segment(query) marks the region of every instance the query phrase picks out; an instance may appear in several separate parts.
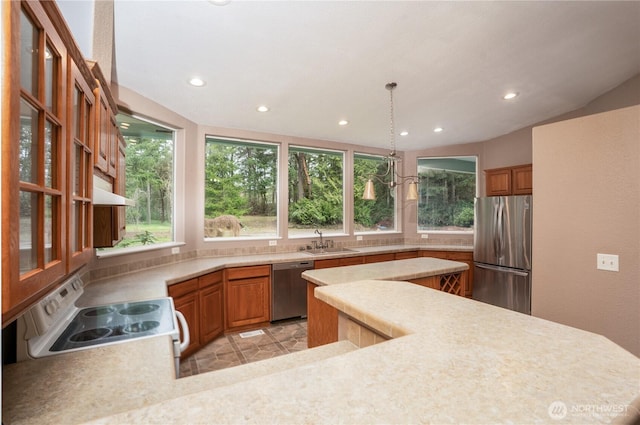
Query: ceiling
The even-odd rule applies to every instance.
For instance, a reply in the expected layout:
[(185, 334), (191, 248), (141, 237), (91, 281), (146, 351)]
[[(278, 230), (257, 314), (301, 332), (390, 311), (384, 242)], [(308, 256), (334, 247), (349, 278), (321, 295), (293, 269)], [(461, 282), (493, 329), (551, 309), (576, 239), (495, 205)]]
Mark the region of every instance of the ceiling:
[[(390, 120), (388, 82), (398, 82), (394, 93), (396, 134), (405, 129), (410, 134), (396, 137), (397, 148), (401, 151), (486, 140), (578, 108), (640, 72), (640, 2), (535, 2), (339, 1), (232, 1), (222, 7), (207, 1), (135, 1), (115, 0), (115, 81), (201, 125), (225, 127), (389, 148)], [(207, 85), (197, 88), (187, 83), (193, 75), (204, 79)], [(520, 95), (509, 102), (501, 98), (508, 90)], [(258, 105), (268, 105), (270, 112), (256, 112)], [(350, 122), (345, 127), (337, 124), (342, 118)], [(444, 129), (440, 134), (432, 131), (438, 126)]]

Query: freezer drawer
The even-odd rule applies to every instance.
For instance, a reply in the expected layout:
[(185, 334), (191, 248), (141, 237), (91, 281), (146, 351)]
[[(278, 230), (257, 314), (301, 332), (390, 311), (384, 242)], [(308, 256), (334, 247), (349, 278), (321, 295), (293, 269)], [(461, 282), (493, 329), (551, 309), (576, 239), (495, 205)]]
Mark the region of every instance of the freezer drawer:
[(531, 314), (531, 274), (529, 271), (475, 263), (474, 268), (474, 278), (473, 299), (526, 314)]

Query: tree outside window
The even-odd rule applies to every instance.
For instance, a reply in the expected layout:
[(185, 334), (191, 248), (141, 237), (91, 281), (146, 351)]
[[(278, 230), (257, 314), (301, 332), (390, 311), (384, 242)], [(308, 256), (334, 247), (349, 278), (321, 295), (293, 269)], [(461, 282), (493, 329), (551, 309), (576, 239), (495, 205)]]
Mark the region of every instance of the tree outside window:
[(476, 194), (476, 157), (444, 157), (442, 158), (418, 158), (418, 174), (420, 178), (418, 206), (418, 231), (473, 231), (474, 217), (474, 201)]
[(174, 179), (174, 131), (170, 129), (142, 119), (124, 114), (118, 114), (116, 118), (126, 143), (126, 197), (135, 201), (135, 206), (126, 206), (126, 233), (121, 242), (116, 245), (113, 249), (170, 242), (174, 240), (173, 227), (174, 213), (173, 209)]
[(204, 232), (205, 238), (238, 237), (277, 237), (277, 183), (278, 145), (266, 143), (207, 136), (205, 140), (205, 215)]
[(308, 236), (313, 234), (316, 228), (329, 234), (344, 233), (343, 217), (344, 213), (343, 189), (344, 175), (344, 152), (290, 146), (288, 157), (288, 236)]
[(362, 198), (366, 181), (372, 176), (379, 175), (383, 175), (387, 170), (387, 163), (382, 156), (378, 156), (355, 153), (354, 158), (354, 224), (356, 233), (379, 231), (393, 231), (396, 227), (395, 217), (396, 205), (395, 189), (390, 189), (388, 185), (375, 178), (372, 179), (374, 186), (376, 196), (376, 200), (363, 200)]

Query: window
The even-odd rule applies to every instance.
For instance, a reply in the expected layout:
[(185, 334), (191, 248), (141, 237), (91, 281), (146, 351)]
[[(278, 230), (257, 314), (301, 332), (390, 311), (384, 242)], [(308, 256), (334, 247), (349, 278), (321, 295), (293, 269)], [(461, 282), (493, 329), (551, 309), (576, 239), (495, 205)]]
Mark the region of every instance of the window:
[(204, 232), (205, 238), (236, 237), (277, 237), (277, 214), (278, 210), (277, 193), (277, 183), (278, 145), (259, 142), (232, 139), (210, 136), (205, 137), (205, 215)]
[(474, 222), (474, 201), (476, 193), (476, 157), (443, 157), (441, 158), (417, 158), (418, 174), (420, 178), (418, 206), (418, 231), (472, 231)]
[(114, 248), (121, 248), (165, 243), (174, 241), (173, 223), (174, 151), (174, 131), (172, 130), (139, 118), (118, 113), (116, 118), (122, 134), (126, 142), (126, 197), (135, 201), (135, 206), (126, 206), (126, 233), (122, 240)]
[(374, 178), (373, 180), (376, 197), (376, 201), (366, 200), (362, 199), (365, 183), (371, 176), (384, 174), (387, 170), (387, 163), (383, 157), (356, 153), (354, 157), (354, 225), (356, 233), (378, 231), (393, 231), (396, 227), (395, 216), (396, 206), (395, 197), (396, 189), (390, 189), (388, 185)]
[(344, 152), (290, 146), (288, 157), (288, 236), (309, 236), (317, 229), (333, 234), (344, 233), (343, 217), (344, 213), (343, 189), (344, 175)]

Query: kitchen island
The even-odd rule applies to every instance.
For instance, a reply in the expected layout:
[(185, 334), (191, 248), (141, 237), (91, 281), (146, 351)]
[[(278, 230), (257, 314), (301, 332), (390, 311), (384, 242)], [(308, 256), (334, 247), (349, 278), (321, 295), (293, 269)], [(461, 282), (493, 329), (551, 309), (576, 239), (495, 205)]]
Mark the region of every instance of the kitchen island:
[[(617, 415), (633, 414), (628, 406), (640, 392), (640, 359), (601, 336), (406, 282), (373, 280), (363, 280), (318, 288), (315, 296), (357, 321), (392, 336), (390, 340), (360, 349), (346, 349), (342, 340), (333, 355), (295, 360), (325, 350), (325, 346), (269, 360), (177, 380), (170, 379), (170, 341), (159, 338), (127, 344), (125, 359), (114, 346), (93, 350), (92, 361), (78, 355), (66, 371), (53, 372), (63, 355), (41, 361), (38, 375), (18, 364), (4, 370), (3, 424), (26, 423), (230, 423), (545, 423), (608, 423)], [(167, 356), (165, 371), (155, 359), (152, 366), (145, 366), (154, 353)], [(35, 385), (30, 379), (43, 385), (36, 394)], [(58, 409), (56, 416), (46, 409)], [(74, 399), (82, 406), (73, 408)]]

